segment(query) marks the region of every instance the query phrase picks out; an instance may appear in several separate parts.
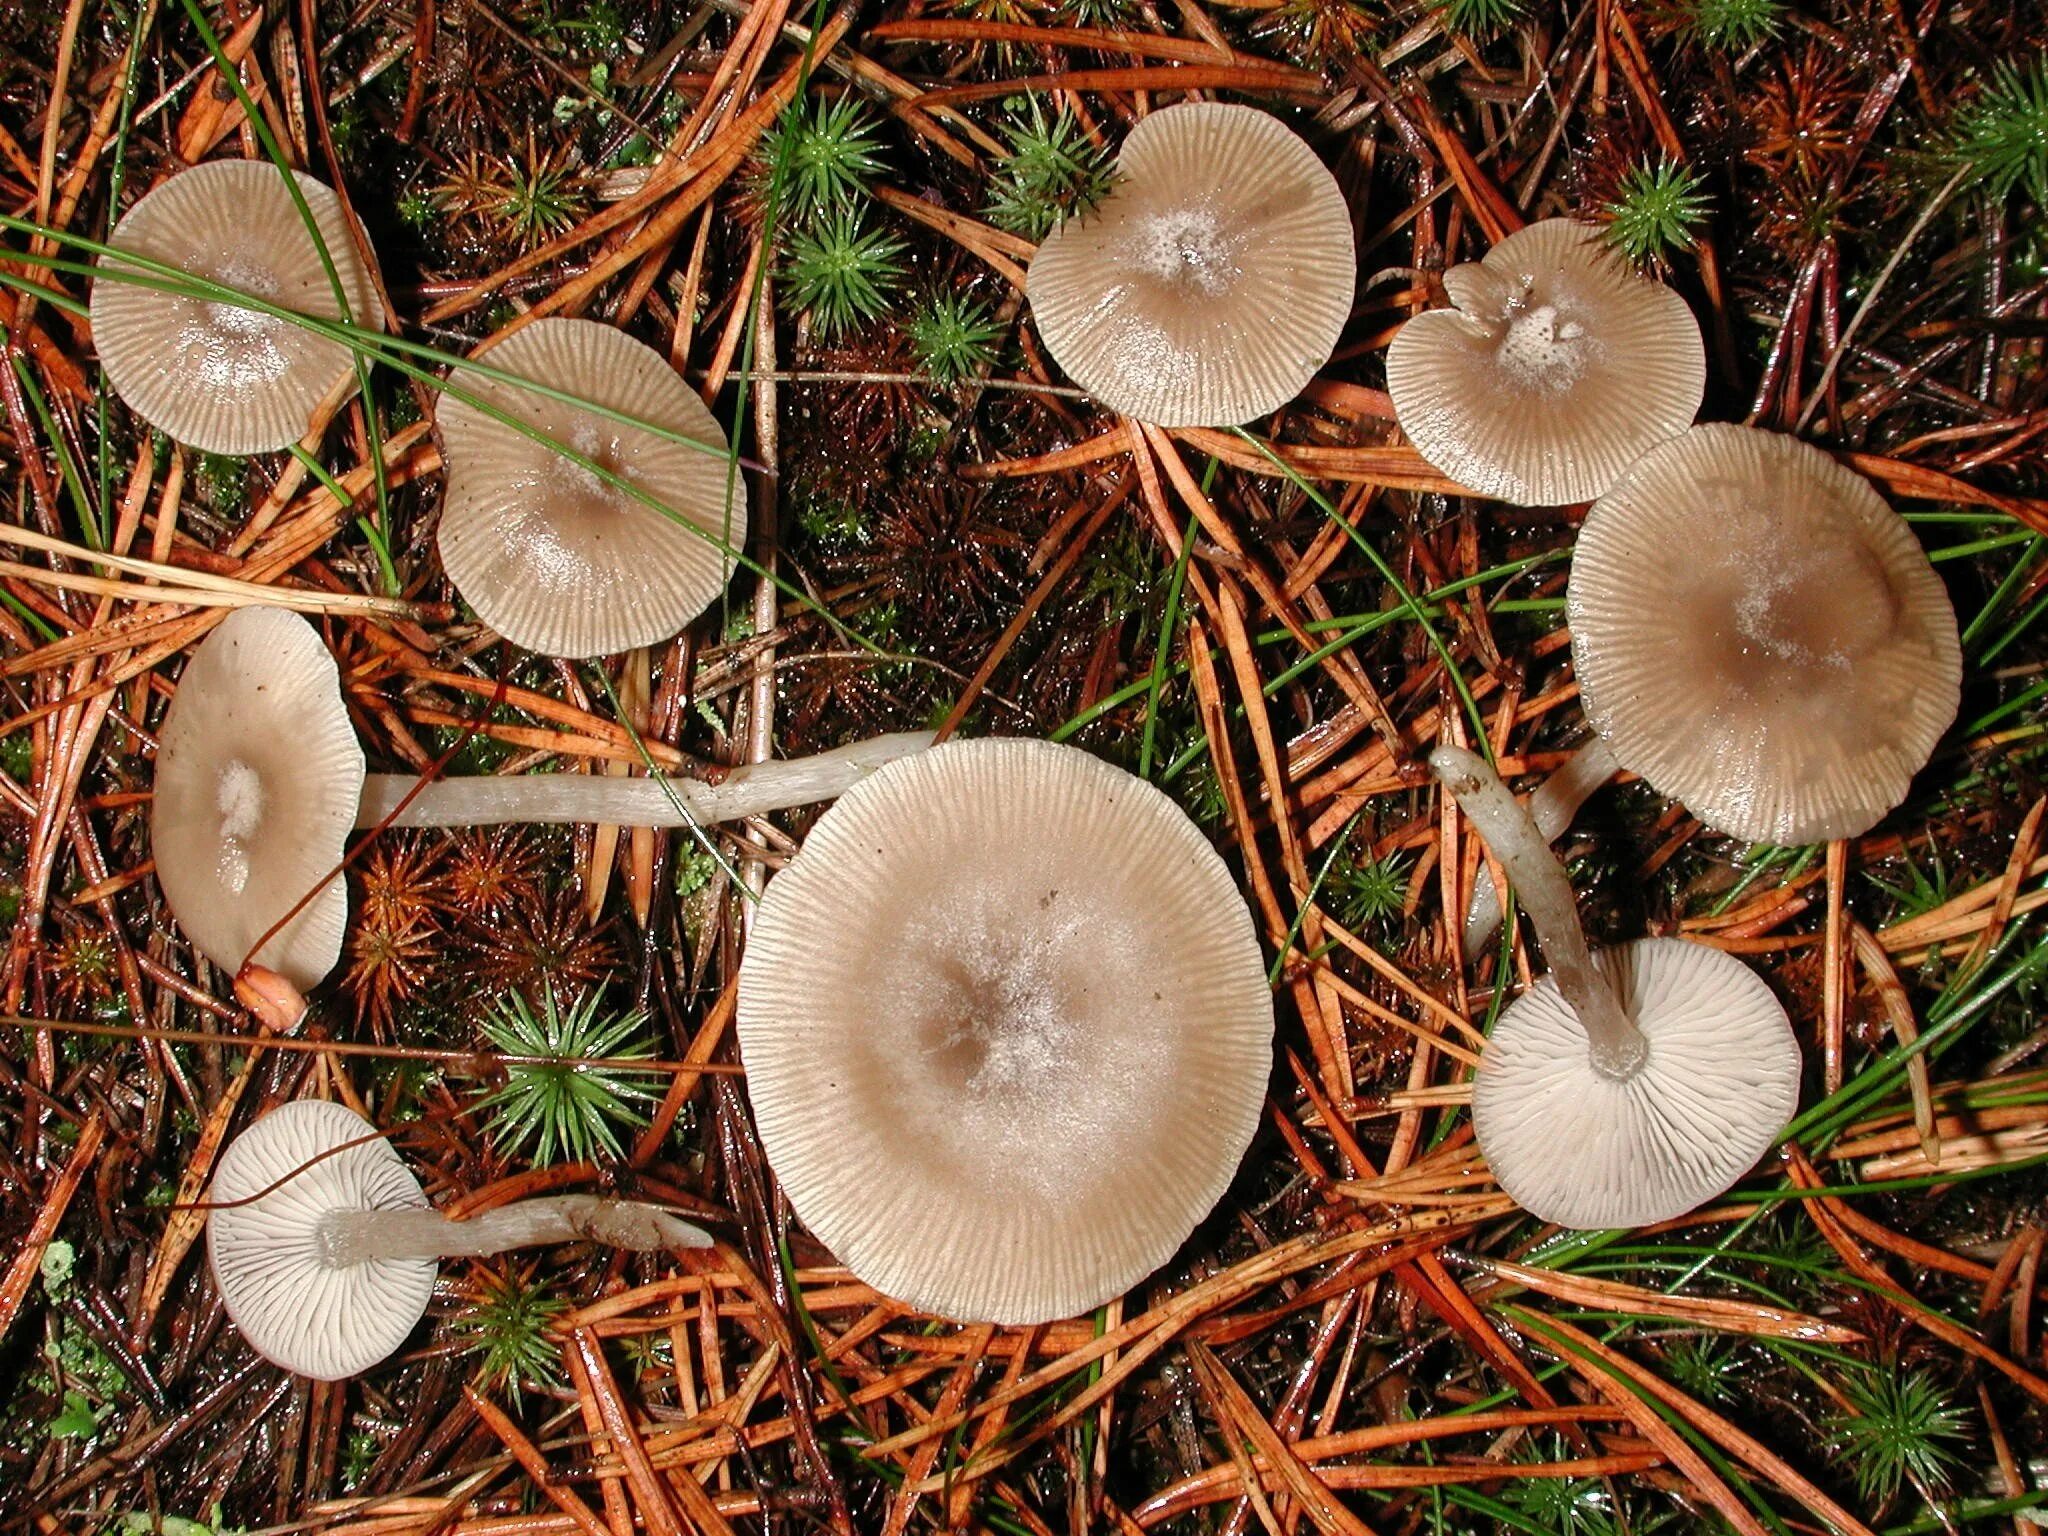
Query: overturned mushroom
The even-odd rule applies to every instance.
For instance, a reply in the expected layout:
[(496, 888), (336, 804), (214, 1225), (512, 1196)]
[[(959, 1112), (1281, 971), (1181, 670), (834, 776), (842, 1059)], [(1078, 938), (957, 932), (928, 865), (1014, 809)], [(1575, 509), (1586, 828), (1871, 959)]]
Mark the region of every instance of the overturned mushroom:
[(1474, 1131), (1492, 1172), (1507, 1194), (1540, 1219), (1580, 1228), (1640, 1226), (1680, 1216), (1726, 1190), (1761, 1158), (1796, 1109), (1801, 1058), (1785, 1012), (1761, 980), (1735, 958), (1703, 945), (1664, 939), (1642, 940), (1597, 954), (1589, 952), (1562, 868), (1525, 811), (1482, 758), (1448, 745), (1433, 752), (1429, 764), (1506, 870), (1516, 897), (1530, 918), (1551, 971), (1500, 1015), (1473, 1082)]
[(1348, 314), (1356, 281), (1349, 211), (1332, 175), (1305, 142), (1270, 114), (1238, 104), (1186, 103), (1151, 112), (1130, 132), (1118, 157), (1119, 184), (1094, 211), (1068, 220), (1045, 239), (1030, 265), (1026, 290), (1040, 334), (1063, 370), (1113, 411), (1162, 426), (1233, 426), (1261, 417), (1295, 397), (1330, 357)]
[[(95, 345), (114, 391), (143, 418), (177, 440), (210, 453), (244, 455), (286, 448), (308, 432), (315, 409), (352, 367), (349, 348), (284, 320), (227, 302), (184, 297), (121, 278), (140, 270), (105, 255), (91, 293), (90, 315)], [(278, 168), (263, 161), (224, 160), (202, 164), (169, 178), (137, 202), (112, 230), (108, 244), (320, 320), (344, 318), (334, 282)], [(375, 328), (382, 309), (339, 200), (329, 186), (293, 171), (356, 325)]]
[(1749, 840), (1796, 844), (1857, 835), (1897, 805), (1957, 714), (1962, 659), (1955, 618), (1945, 589), (1909, 527), (1864, 480), (1820, 450), (1791, 437), (1732, 425), (1700, 425), (1647, 452), (1591, 510), (1576, 545), (1566, 600), (1574, 662), (1586, 714), (1618, 760), (1717, 830)]
[(595, 1196), (563, 1195), (522, 1200), (456, 1222), (431, 1209), (419, 1183), (371, 1123), (344, 1105), (299, 1099), (263, 1115), (223, 1152), (209, 1192), (208, 1249), (211, 1269), (229, 1315), (258, 1352), (289, 1371), (323, 1380), (341, 1379), (368, 1369), (397, 1350), (424, 1314), (443, 1257), (492, 1255), (509, 1249), (585, 1239), (636, 1251), (711, 1246), (710, 1235), (656, 1206)]
[[(570, 774), (538, 774), (424, 782), (412, 775), (364, 774), (364, 759), (343, 706), (335, 662), (308, 621), (281, 609), (247, 608), (233, 612), (193, 651), (162, 727), (151, 820), (158, 875), (167, 900), (195, 946), (231, 973), (253, 958), (304, 990), (318, 982), (337, 960), (346, 922), (346, 891), (334, 873), (350, 828), (379, 825), (412, 793), (394, 824), (408, 826), (465, 826), (504, 822), (582, 822), (666, 828), (741, 819), (836, 796), (883, 764), (929, 745), (930, 732), (886, 735), (806, 758), (759, 763), (733, 770), (719, 784)], [(252, 956), (251, 946), (316, 888), (317, 895)]]
[(1421, 313), (1404, 324), (1386, 352), (1386, 376), (1399, 425), (1428, 463), (1480, 493), (1529, 506), (1585, 501), (1604, 492), (1642, 452), (1687, 427), (1700, 406), (1705, 380), (1704, 350), (1697, 322), (1677, 292), (1632, 272), (1592, 226), (1554, 218), (1528, 226), (1500, 241), (1480, 262), (1451, 267), (1442, 278), (1454, 308)]
[(527, 325), (484, 355), (494, 367), (672, 430), (691, 441), (678, 441), (502, 380), (462, 372), (460, 382), (477, 399), (593, 462), (668, 509), (668, 515), (468, 401), (444, 396), (437, 410), (437, 428), (448, 470), (437, 540), (446, 573), (482, 620), (512, 643), (550, 656), (589, 657), (668, 640), (705, 609), (723, 589), (749, 523), (743, 481), (728, 463), (725, 433), (702, 401), (660, 354), (613, 327), (579, 319), (548, 318)]
[(1031, 1324), (1100, 1306), (1167, 1260), (1224, 1192), (1257, 1124), (1271, 1062), (1272, 1002), (1250, 916), (1221, 859), (1188, 817), (1152, 785), (1076, 749), (1032, 739), (951, 742), (889, 766), (844, 796), (814, 827), (797, 857), (766, 887), (742, 962), (736, 1019), (751, 1100), (771, 1166), (807, 1227), (866, 1283), (924, 1310), (965, 1320)]

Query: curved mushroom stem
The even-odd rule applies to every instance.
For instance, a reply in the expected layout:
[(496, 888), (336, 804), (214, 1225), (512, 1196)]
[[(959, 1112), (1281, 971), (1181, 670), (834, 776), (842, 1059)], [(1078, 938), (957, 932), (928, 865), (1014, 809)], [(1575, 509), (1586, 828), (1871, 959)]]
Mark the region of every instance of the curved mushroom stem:
[(632, 1251), (712, 1246), (712, 1236), (655, 1205), (588, 1195), (565, 1195), (522, 1200), (458, 1222), (430, 1209), (333, 1211), (321, 1219), (317, 1237), (329, 1265), (339, 1268), (381, 1259), (408, 1260), (488, 1256), (513, 1248), (587, 1239)]
[[(1595, 734), (1586, 741), (1535, 790), (1527, 802), (1527, 810), (1545, 844), (1552, 843), (1569, 827), (1587, 798), (1614, 776), (1620, 766), (1603, 738)], [(1480, 866), (1464, 928), (1464, 952), (1468, 958), (1479, 954), (1492, 937), (1502, 915), (1501, 900), (1488, 867)]]
[(1562, 867), (1526, 811), (1483, 759), (1455, 746), (1439, 746), (1428, 759), (1431, 772), (1458, 801), (1461, 809), (1506, 871), (1517, 899), (1530, 919), (1561, 992), (1587, 1033), (1591, 1063), (1603, 1076), (1622, 1081), (1639, 1072), (1647, 1057), (1647, 1042), (1593, 962), (1577, 915), (1576, 902)]
[(421, 780), (409, 775), (367, 774), (355, 824), (360, 828), (385, 824), (401, 827), (456, 827), (508, 823), (582, 823), (637, 827), (673, 827), (714, 824), (835, 798), (881, 767), (932, 744), (933, 732), (911, 732), (879, 736), (809, 757), (770, 761), (736, 768), (716, 785), (675, 777), (658, 779), (576, 774), (481, 775), (427, 782), (394, 818), (392, 813)]

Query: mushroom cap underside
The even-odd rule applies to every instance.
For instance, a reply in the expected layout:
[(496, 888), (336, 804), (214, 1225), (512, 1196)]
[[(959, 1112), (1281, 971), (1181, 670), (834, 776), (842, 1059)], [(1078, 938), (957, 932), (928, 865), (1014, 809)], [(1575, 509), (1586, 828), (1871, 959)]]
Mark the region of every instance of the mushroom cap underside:
[(428, 1203), (419, 1183), (371, 1123), (342, 1104), (299, 1099), (276, 1108), (255, 1121), (222, 1155), (209, 1190), (208, 1249), (211, 1267), (231, 1319), (259, 1353), (289, 1371), (321, 1380), (338, 1380), (365, 1371), (398, 1350), (424, 1314), (439, 1270), (434, 1260), (375, 1260), (339, 1267), (325, 1262), (317, 1229), (327, 1212), (425, 1208)]
[(1649, 1044), (1645, 1065), (1624, 1082), (1604, 1077), (1591, 1064), (1586, 1033), (1550, 975), (1542, 978), (1500, 1015), (1473, 1081), (1474, 1128), (1481, 1149), (1500, 1187), (1533, 1215), (1565, 1227), (1596, 1229), (1642, 1226), (1680, 1216), (1727, 1190), (1766, 1153), (1797, 1107), (1801, 1056), (1785, 1012), (1764, 982), (1732, 955), (1684, 940), (1649, 939), (1594, 953), (1594, 961)]

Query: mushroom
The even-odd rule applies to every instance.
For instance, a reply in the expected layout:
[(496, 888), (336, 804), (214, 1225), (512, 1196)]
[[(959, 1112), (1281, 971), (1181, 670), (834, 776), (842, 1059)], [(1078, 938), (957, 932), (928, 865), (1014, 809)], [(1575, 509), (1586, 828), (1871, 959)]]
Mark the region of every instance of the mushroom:
[(1079, 750), (1036, 739), (953, 741), (892, 764), (854, 788), (823, 816), (759, 904), (740, 970), (736, 1022), (751, 1100), (770, 1165), (808, 1229), (864, 1282), (921, 1310), (963, 1320), (1026, 1324), (1074, 1315), (1105, 1303), (1167, 1260), (1224, 1192), (1257, 1124), (1271, 1065), (1272, 1001), (1251, 919), (1223, 862), (1197, 827), (1154, 786)]
[(711, 1246), (712, 1237), (657, 1206), (581, 1194), (524, 1199), (457, 1222), (431, 1209), (420, 1184), (374, 1125), (345, 1105), (298, 1099), (256, 1119), (222, 1154), (209, 1191), (208, 1248), (210, 1267), (228, 1314), (257, 1352), (288, 1371), (322, 1380), (338, 1380), (365, 1371), (398, 1349), (426, 1311), (442, 1257), (486, 1256), (514, 1248), (586, 1239), (636, 1251)]
[[(353, 364), (348, 347), (285, 320), (228, 303), (185, 297), (121, 278), (128, 269), (112, 255), (102, 257), (89, 302), (94, 342), (114, 391), (144, 419), (179, 441), (215, 454), (245, 455), (287, 448), (307, 433), (316, 409)], [(163, 182), (138, 201), (110, 232), (109, 245), (322, 320), (348, 318), (367, 328), (381, 324), (381, 307), (339, 198), (326, 184), (292, 171), (348, 302), (345, 317), (330, 274), (278, 168), (261, 161), (225, 160), (198, 165)]]
[(1945, 590), (1909, 527), (1864, 480), (1820, 450), (1789, 436), (1709, 423), (1654, 447), (1591, 509), (1577, 542), (1566, 599), (1575, 668), (1587, 717), (1620, 761), (1719, 831), (1752, 841), (1797, 844), (1854, 836), (1872, 826), (1902, 799), (1960, 706), (1961, 656), (1955, 617)]
[(1398, 423), (1425, 461), (1480, 494), (1524, 505), (1551, 505), (1588, 500), (1603, 493), (1641, 453), (1688, 426), (1700, 406), (1706, 376), (1703, 344), (1695, 317), (1676, 291), (1634, 273), (1590, 225), (1555, 218), (1527, 226), (1498, 242), (1480, 262), (1452, 266), (1442, 277), (1453, 308), (1418, 314), (1402, 327), (1386, 352), (1386, 376)]
[(1191, 102), (1151, 112), (1129, 133), (1117, 160), (1121, 181), (1093, 212), (1069, 219), (1046, 237), (1029, 266), (1026, 291), (1042, 338), (1062, 369), (1112, 410), (1160, 426), (1234, 426), (1265, 415), (1295, 397), (1329, 358), (1350, 310), (1356, 280), (1350, 214), (1334, 178), (1307, 144), (1273, 116), (1248, 106)]
[(1552, 969), (1500, 1015), (1473, 1080), (1474, 1133), (1498, 1183), (1517, 1203), (1543, 1220), (1581, 1229), (1640, 1226), (1680, 1216), (1725, 1191), (1768, 1150), (1797, 1105), (1801, 1055), (1783, 1007), (1746, 965), (1721, 951), (1681, 940), (1647, 939), (1595, 954), (1588, 950), (1566, 875), (1527, 813), (1486, 762), (1459, 747), (1439, 746), (1429, 764), (1503, 866)]
[[(342, 700), (336, 663), (309, 622), (286, 609), (236, 609), (200, 644), (187, 664), (159, 735), (151, 838), (164, 896), (194, 944), (213, 962), (234, 973), (250, 960), (277, 972), (301, 992), (316, 984), (337, 961), (346, 922), (346, 888), (334, 875), (350, 828), (380, 825), (410, 793), (394, 825), (449, 827), (505, 822), (588, 822), (625, 826), (671, 827), (737, 820), (834, 796), (884, 763), (929, 745), (930, 732), (885, 735), (815, 756), (736, 768), (718, 784), (574, 774), (537, 774), (423, 782), (412, 775), (368, 774)], [(311, 900), (252, 955), (252, 946), (311, 891)]]
[[(326, 879), (340, 862), (364, 782), (364, 758), (342, 699), (338, 669), (312, 624), (285, 609), (250, 607), (232, 611), (192, 653), (158, 735), (151, 833), (157, 877), (166, 901), (196, 947), (232, 974), (248, 960), (279, 973), (302, 991), (326, 974), (338, 959), (347, 919), (346, 886)], [(310, 891), (317, 893), (258, 949), (258, 941)]]
[(668, 640), (706, 608), (726, 586), (733, 550), (745, 542), (748, 520), (744, 486), (728, 462), (726, 435), (703, 402), (660, 353), (610, 326), (580, 319), (550, 318), (531, 322), (490, 351), (494, 367), (682, 434), (681, 442), (493, 377), (466, 377), (463, 384), (483, 405), (513, 417), (603, 468), (668, 509), (669, 516), (468, 401), (443, 396), (436, 422), (447, 472), (438, 538), (443, 567), (480, 619), (518, 646), (552, 656), (589, 657)]

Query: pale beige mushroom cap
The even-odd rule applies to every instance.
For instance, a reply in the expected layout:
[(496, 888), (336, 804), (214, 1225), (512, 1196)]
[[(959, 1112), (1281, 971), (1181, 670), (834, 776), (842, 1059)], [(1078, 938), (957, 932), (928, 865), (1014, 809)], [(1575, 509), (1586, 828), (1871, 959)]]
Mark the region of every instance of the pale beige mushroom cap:
[(1676, 291), (1633, 272), (1590, 225), (1554, 218), (1530, 225), (1500, 241), (1480, 262), (1451, 267), (1442, 279), (1454, 307), (1420, 314), (1403, 325), (1386, 353), (1386, 375), (1398, 423), (1424, 459), (1474, 492), (1528, 506), (1585, 501), (1604, 492), (1639, 454), (1690, 425), (1703, 397), (1706, 363), (1698, 322)]
[[(285, 609), (247, 608), (231, 612), (196, 649), (186, 665), (159, 735), (152, 814), (152, 842), (158, 881), (182, 929), (206, 958), (230, 973), (238, 971), (261, 936), (338, 864), (357, 813), (365, 762), (344, 706), (336, 664), (311, 624)], [(338, 959), (347, 917), (346, 884), (334, 878), (253, 957), (304, 991), (322, 979)]]
[(1356, 278), (1349, 212), (1334, 177), (1306, 143), (1272, 115), (1240, 104), (1189, 103), (1152, 112), (1131, 131), (1117, 159), (1121, 181), (1093, 212), (1066, 221), (1046, 238), (1029, 266), (1027, 293), (1040, 334), (1063, 370), (1109, 408), (1161, 426), (1234, 426), (1265, 415), (1294, 398), (1330, 357), (1351, 307)]
[(445, 572), (484, 622), (516, 645), (551, 656), (585, 658), (668, 640), (710, 605), (723, 588), (749, 527), (743, 478), (728, 468), (726, 435), (700, 398), (658, 352), (609, 325), (551, 317), (527, 325), (481, 357), (499, 369), (676, 431), (694, 441), (682, 442), (459, 368), (454, 383), (622, 478), (673, 512), (667, 516), (533, 439), (451, 395), (443, 395), (436, 417), (448, 475), (437, 539)]
[[(102, 274), (92, 285), (90, 316), (96, 349), (115, 392), (144, 419), (179, 441), (216, 454), (244, 455), (286, 448), (309, 432), (316, 408), (353, 366), (351, 349), (283, 320), (229, 304), (189, 299)], [(109, 244), (316, 318), (336, 321), (343, 314), (318, 249), (276, 167), (263, 161), (225, 160), (202, 164), (162, 182), (133, 206), (110, 233)], [(381, 307), (338, 197), (324, 182), (293, 172), (346, 294), (354, 325), (374, 329), (381, 323)], [(102, 271), (121, 271), (118, 258), (101, 257)]]
[(1576, 669), (1587, 716), (1620, 761), (1723, 833), (1755, 841), (1798, 844), (1857, 835), (1900, 802), (1959, 709), (1961, 658), (1954, 609), (1912, 531), (1866, 481), (1818, 449), (1786, 435), (1709, 423), (1651, 450), (1592, 508), (1577, 542), (1566, 602)]
[(1473, 1128), (1490, 1169), (1505, 1192), (1538, 1218), (1576, 1229), (1637, 1227), (1681, 1216), (1726, 1191), (1767, 1152), (1797, 1107), (1801, 1056), (1784, 1010), (1763, 981), (1736, 958), (1706, 946), (1673, 939), (1650, 939), (1595, 953), (1594, 960), (1649, 1044), (1645, 1066), (1624, 1082), (1605, 1077), (1592, 1067), (1585, 1032), (1548, 975), (1501, 1014), (1473, 1080)]
[(424, 1208), (429, 1205), (419, 1183), (369, 1121), (341, 1104), (300, 1099), (273, 1109), (253, 1123), (223, 1153), (209, 1190), (208, 1247), (210, 1266), (229, 1316), (257, 1352), (287, 1370), (320, 1380), (338, 1380), (368, 1369), (397, 1351), (425, 1313), (439, 1269), (434, 1260), (380, 1258), (339, 1266), (329, 1260), (319, 1227), (329, 1213)]
[(1225, 1191), (1257, 1124), (1271, 1066), (1272, 1002), (1250, 916), (1222, 860), (1187, 816), (1156, 788), (1079, 750), (1033, 739), (952, 742), (894, 763), (846, 793), (822, 819), (758, 906), (741, 970), (737, 1021), (749, 1092), (770, 1164), (807, 1227), (865, 1282), (922, 1310), (964, 1320), (1027, 1324), (1082, 1313), (1115, 1297), (1170, 1258)]

